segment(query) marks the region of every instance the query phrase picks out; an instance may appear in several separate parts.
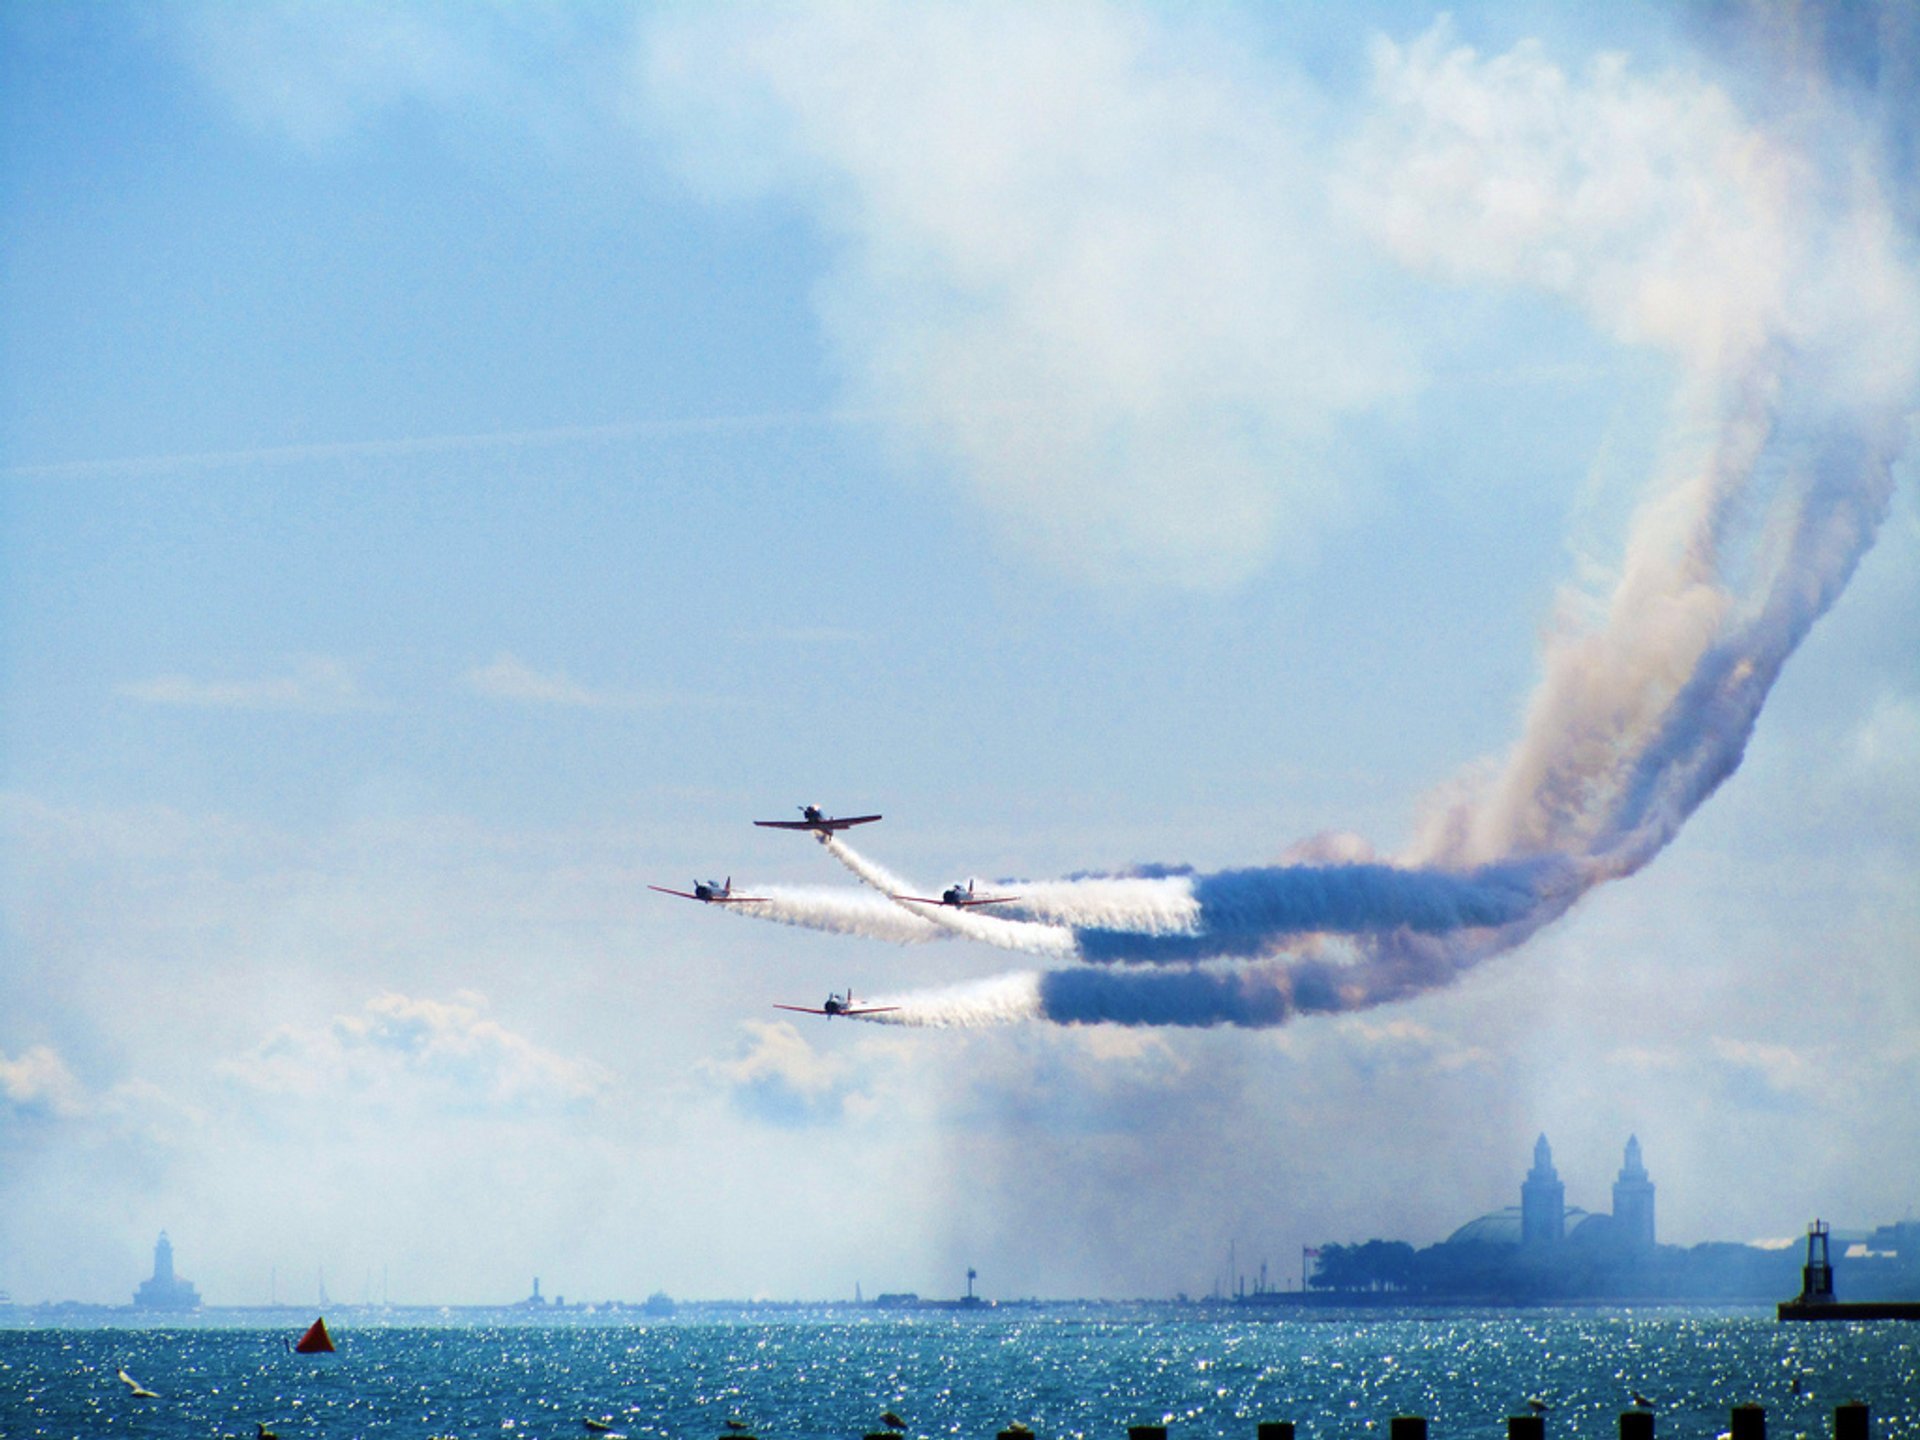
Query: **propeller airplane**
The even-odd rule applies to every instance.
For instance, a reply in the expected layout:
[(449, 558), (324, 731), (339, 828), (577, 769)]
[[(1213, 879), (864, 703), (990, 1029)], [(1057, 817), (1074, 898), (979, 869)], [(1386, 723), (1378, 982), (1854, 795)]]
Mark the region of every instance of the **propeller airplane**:
[(694, 882), (692, 891), (683, 891), (652, 885), (646, 887), (657, 892), (710, 904), (725, 904), (756, 903), (764, 901), (766, 897), (738, 896), (731, 893), (731, 880), (730, 875), (725, 882), (701, 881)]
[(836, 1016), (845, 1016), (851, 1018), (896, 1011), (900, 1006), (856, 1007), (853, 993), (850, 986), (844, 998), (836, 993), (831, 993), (820, 1008), (776, 1004), (774, 1008), (800, 1013), (824, 1016), (830, 1019)]
[(760, 820), (753, 823), (759, 827), (812, 832), (822, 838), (836, 832), (860, 825), (876, 822), (884, 817), (878, 814), (839, 818), (828, 816), (816, 805), (799, 806), (803, 819), (799, 821)]
[(974, 881), (969, 879), (964, 889), (957, 884), (947, 888), (938, 898), (893, 894), (892, 899), (921, 904), (938, 905), (962, 909), (1007, 903), (1017, 900), (1018, 896), (976, 896), (974, 892)]

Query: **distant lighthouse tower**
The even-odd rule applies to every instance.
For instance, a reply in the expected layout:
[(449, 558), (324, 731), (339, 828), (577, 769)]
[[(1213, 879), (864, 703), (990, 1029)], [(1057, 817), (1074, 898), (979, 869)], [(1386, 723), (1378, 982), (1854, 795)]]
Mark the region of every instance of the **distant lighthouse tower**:
[(154, 1310), (190, 1310), (202, 1304), (200, 1297), (193, 1283), (175, 1274), (173, 1248), (167, 1233), (162, 1231), (154, 1248), (154, 1271), (151, 1277), (139, 1285), (133, 1301), (136, 1308)]
[(1563, 1238), (1565, 1215), (1564, 1187), (1554, 1168), (1547, 1138), (1542, 1133), (1535, 1143), (1533, 1166), (1522, 1185), (1522, 1243), (1526, 1245), (1558, 1242)]

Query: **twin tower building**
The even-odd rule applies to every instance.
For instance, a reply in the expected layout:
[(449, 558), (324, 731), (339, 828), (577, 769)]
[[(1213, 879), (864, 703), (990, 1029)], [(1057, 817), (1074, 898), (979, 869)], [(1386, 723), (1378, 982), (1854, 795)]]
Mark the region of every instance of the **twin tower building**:
[(1521, 1186), (1520, 1241), (1523, 1246), (1554, 1243), (1594, 1227), (1609, 1232), (1605, 1237), (1611, 1246), (1624, 1249), (1652, 1249), (1655, 1244), (1655, 1188), (1645, 1169), (1637, 1136), (1630, 1137), (1625, 1147), (1624, 1162), (1612, 1189), (1612, 1215), (1591, 1215), (1566, 1207), (1564, 1186), (1553, 1166), (1550, 1147), (1543, 1133), (1535, 1143), (1533, 1165)]
[(1521, 1203), (1479, 1217), (1456, 1230), (1446, 1243), (1510, 1246), (1524, 1250), (1549, 1251), (1564, 1241), (1577, 1248), (1621, 1257), (1653, 1251), (1655, 1244), (1655, 1189), (1644, 1166), (1637, 1136), (1626, 1141), (1624, 1162), (1612, 1189), (1612, 1214), (1592, 1213), (1565, 1204), (1565, 1188), (1555, 1169), (1548, 1141), (1543, 1134), (1536, 1142), (1532, 1167), (1521, 1184)]

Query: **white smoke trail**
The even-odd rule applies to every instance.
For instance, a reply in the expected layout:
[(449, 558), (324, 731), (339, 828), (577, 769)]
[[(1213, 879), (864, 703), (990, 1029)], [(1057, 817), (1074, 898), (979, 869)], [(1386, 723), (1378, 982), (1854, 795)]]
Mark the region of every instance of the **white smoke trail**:
[(1075, 880), (1020, 882), (1016, 887), (1019, 911), (1038, 920), (1145, 934), (1194, 934), (1200, 923), (1200, 905), (1194, 893), (1192, 875), (1153, 877), (1091, 877)]
[(863, 1004), (898, 1007), (894, 1012), (858, 1017), (872, 1023), (922, 1028), (986, 1028), (1042, 1018), (1041, 976), (1031, 972), (1015, 972), (945, 988), (863, 1000)]
[(904, 944), (949, 938), (948, 932), (871, 893), (843, 888), (770, 886), (755, 888), (760, 901), (722, 906), (732, 915), (802, 928)]
[(1078, 954), (1074, 933), (1066, 927), (1005, 919), (945, 905), (900, 900), (900, 896), (927, 893), (858, 852), (836, 835), (823, 837), (823, 844), (845, 867), (906, 912), (945, 931), (1000, 948), (1064, 959)]

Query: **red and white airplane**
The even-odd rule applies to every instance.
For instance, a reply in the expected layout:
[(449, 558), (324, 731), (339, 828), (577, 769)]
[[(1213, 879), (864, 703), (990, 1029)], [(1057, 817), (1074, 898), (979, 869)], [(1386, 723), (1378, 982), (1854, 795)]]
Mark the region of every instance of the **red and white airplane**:
[(856, 1007), (852, 991), (850, 987), (844, 998), (836, 993), (831, 993), (820, 1008), (776, 1004), (773, 1008), (831, 1018), (835, 1016), (857, 1017), (894, 1011), (900, 1008), (895, 1006), (873, 1007)]
[(804, 818), (799, 821), (755, 821), (755, 825), (766, 828), (807, 831), (823, 836), (859, 825), (876, 822), (884, 817), (878, 814), (841, 818), (827, 816), (817, 805), (805, 805), (799, 807)]
[(931, 905), (935, 904), (960, 909), (1007, 903), (1017, 900), (1019, 896), (975, 896), (974, 883), (970, 878), (964, 889), (957, 884), (946, 889), (939, 898), (904, 895), (891, 895), (893, 899)]
[(740, 896), (733, 895), (731, 891), (731, 880), (730, 875), (725, 882), (695, 881), (691, 892), (671, 889), (650, 884), (648, 888), (657, 892), (710, 904), (755, 903), (764, 901), (766, 897)]

